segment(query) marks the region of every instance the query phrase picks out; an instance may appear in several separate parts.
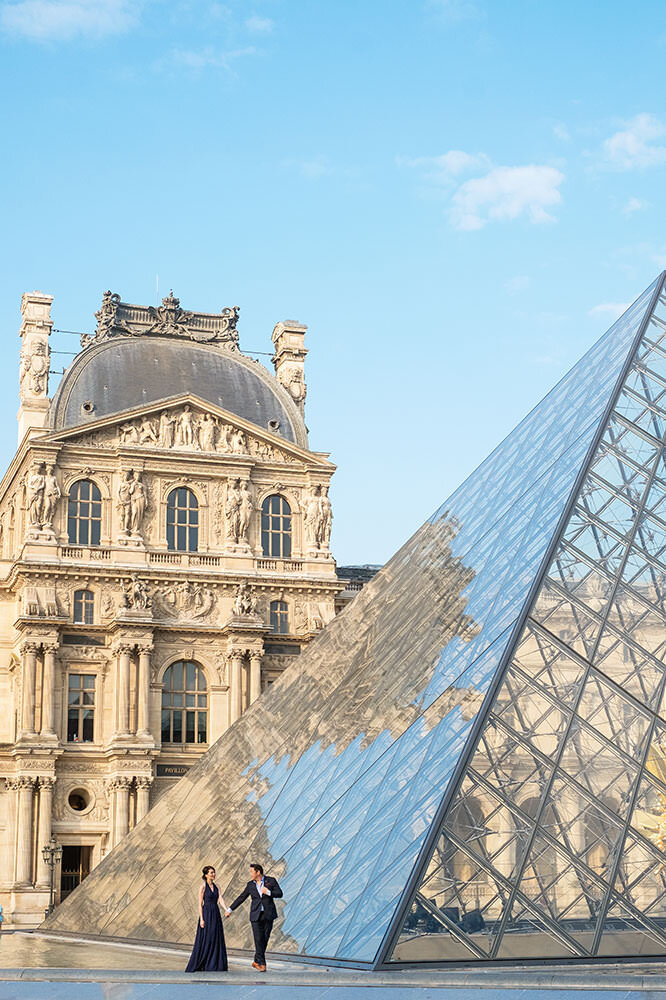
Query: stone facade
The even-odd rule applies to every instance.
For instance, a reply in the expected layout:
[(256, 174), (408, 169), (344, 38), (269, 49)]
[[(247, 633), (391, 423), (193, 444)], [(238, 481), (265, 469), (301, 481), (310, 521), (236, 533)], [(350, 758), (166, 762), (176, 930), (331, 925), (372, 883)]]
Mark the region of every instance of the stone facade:
[[(67, 852), (55, 875), (56, 899), (88, 872), (241, 714), (335, 615), (335, 598), (342, 588), (329, 547), (332, 514), (327, 488), (335, 468), (326, 454), (309, 451), (305, 426), (304, 325), (280, 322), (273, 332), (275, 376), (238, 350), (237, 308), (210, 315), (185, 312), (171, 294), (159, 308), (128, 305), (108, 291), (97, 315), (97, 334), (82, 338), (82, 349), (51, 400), (48, 389), (51, 296), (35, 293), (22, 296), (19, 447), (0, 486), (0, 893), (7, 926), (36, 924), (48, 903), (50, 873), (40, 853), (52, 833)], [(127, 375), (137, 338), (150, 346), (152, 369)], [(221, 403), (211, 399), (211, 366), (219, 365), (227, 380)], [(184, 372), (165, 389), (152, 370)], [(115, 378), (128, 380), (124, 397), (112, 383)]]

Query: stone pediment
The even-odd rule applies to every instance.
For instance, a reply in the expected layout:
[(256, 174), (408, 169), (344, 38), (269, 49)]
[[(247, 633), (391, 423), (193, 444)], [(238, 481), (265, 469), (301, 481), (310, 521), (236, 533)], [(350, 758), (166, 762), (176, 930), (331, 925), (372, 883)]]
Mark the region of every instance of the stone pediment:
[(331, 462), (282, 439), (276, 434), (266, 431), (219, 407), (189, 394), (148, 406), (134, 408), (113, 416), (48, 435), (48, 441), (76, 443), (84, 446), (111, 450), (126, 449), (152, 450), (205, 455), (248, 456), (258, 461), (298, 464), (304, 462), (321, 464), (330, 467)]

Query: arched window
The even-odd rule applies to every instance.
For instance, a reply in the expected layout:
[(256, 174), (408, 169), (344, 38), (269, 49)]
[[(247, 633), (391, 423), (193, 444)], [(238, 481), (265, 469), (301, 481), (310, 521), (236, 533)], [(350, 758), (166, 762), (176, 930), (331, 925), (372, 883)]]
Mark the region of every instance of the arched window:
[(288, 607), (286, 602), (279, 600), (270, 602), (270, 620), (271, 630), (273, 633), (284, 634), (289, 634)]
[(271, 495), (264, 500), (262, 506), (262, 550), (265, 557), (291, 558), (291, 508), (286, 499), (280, 495)]
[(97, 486), (89, 480), (79, 480), (70, 487), (68, 501), (68, 539), (70, 545), (87, 545), (96, 546), (100, 544), (102, 511), (101, 494)]
[(169, 550), (188, 552), (196, 552), (198, 548), (198, 534), (199, 520), (198, 503), (196, 497), (192, 491), (184, 487), (179, 487), (170, 492), (167, 498), (167, 546)]
[(184, 744), (207, 743), (207, 687), (205, 675), (200, 665), (195, 662), (181, 660), (170, 665), (165, 672), (163, 679), (161, 726), (161, 735), (162, 743)]
[(77, 590), (74, 594), (74, 612), (73, 619), (74, 623), (89, 625), (94, 624), (94, 593), (88, 590)]

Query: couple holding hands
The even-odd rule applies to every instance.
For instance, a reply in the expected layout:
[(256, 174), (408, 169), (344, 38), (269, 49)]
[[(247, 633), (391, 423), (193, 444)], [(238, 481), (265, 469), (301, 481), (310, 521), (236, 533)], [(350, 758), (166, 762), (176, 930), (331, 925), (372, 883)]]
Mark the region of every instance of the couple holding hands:
[(207, 864), (203, 869), (203, 883), (199, 892), (199, 918), (193, 950), (185, 972), (208, 971), (228, 971), (228, 963), (222, 922), (218, 903), (228, 916), (249, 897), (251, 901), (250, 918), (255, 947), (255, 953), (252, 965), (257, 971), (266, 972), (265, 952), (277, 913), (273, 899), (281, 898), (283, 894), (276, 879), (264, 874), (263, 866), (254, 862), (250, 866), (250, 880), (241, 894), (227, 907), (215, 882), (215, 868)]

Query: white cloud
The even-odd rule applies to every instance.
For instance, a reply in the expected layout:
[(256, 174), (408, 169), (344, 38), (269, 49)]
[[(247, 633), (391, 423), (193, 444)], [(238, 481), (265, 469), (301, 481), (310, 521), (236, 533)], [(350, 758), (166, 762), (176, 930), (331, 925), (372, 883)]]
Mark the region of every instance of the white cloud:
[[(515, 167), (494, 166), (486, 153), (469, 154), (461, 150), (452, 150), (434, 157), (411, 158), (397, 157), (398, 165), (422, 170), (426, 181), (450, 198), (449, 218), (454, 227), (463, 230), (479, 230), (491, 221), (511, 220), (524, 215), (533, 223), (553, 222), (555, 217), (545, 210), (561, 203), (560, 185), (564, 182), (564, 174), (554, 167), (535, 164)], [(461, 175), (469, 173), (483, 174), (463, 181)]]
[(138, 23), (141, 5), (140, 0), (14, 0), (14, 2), (5, 2), (0, 7), (0, 27), (4, 33), (38, 42), (64, 41), (79, 37), (97, 38), (126, 32)]
[(666, 163), (666, 146), (655, 144), (655, 140), (659, 139), (666, 134), (666, 126), (652, 114), (641, 113), (627, 123), (624, 128), (604, 141), (604, 155), (609, 164), (620, 170), (630, 170), (636, 168), (645, 168)]
[(450, 217), (455, 228), (468, 231), (482, 229), (488, 222), (512, 220), (524, 215), (533, 223), (553, 222), (555, 217), (545, 210), (561, 203), (559, 188), (565, 177), (559, 170), (549, 166), (527, 165), (516, 167), (495, 167), (482, 177), (469, 179), (463, 183), (453, 196), (451, 204)]
[(255, 15), (248, 18), (245, 22), (245, 26), (249, 32), (260, 34), (266, 34), (271, 33), (274, 27), (274, 22), (269, 18)]
[(528, 275), (517, 275), (505, 282), (505, 290), (511, 294), (516, 294), (528, 288), (532, 282)]
[(625, 204), (622, 209), (623, 214), (630, 215), (638, 211), (642, 211), (648, 207), (649, 203), (641, 199), (634, 197), (630, 197)]
[(482, 12), (479, 6), (471, 0), (426, 0), (426, 8), (434, 13), (438, 19), (446, 23), (453, 23), (473, 19), (477, 19), (482, 16)]
[(593, 316), (602, 315), (607, 315), (615, 319), (622, 315), (629, 307), (630, 303), (603, 303), (594, 307), (589, 310), (589, 315)]
[(311, 180), (315, 180), (334, 172), (334, 168), (327, 157), (321, 154), (319, 154), (309, 158), (297, 160), (285, 160), (283, 164), (285, 167), (294, 168), (304, 177)]
[(571, 137), (568, 130), (565, 125), (561, 123), (558, 123), (554, 125), (552, 130), (555, 137), (564, 142), (569, 142)]
[(256, 49), (251, 46), (235, 50), (225, 51), (219, 51), (210, 46), (200, 50), (173, 49), (165, 56), (155, 62), (154, 68), (160, 71), (168, 71), (178, 69), (183, 69), (197, 72), (211, 68), (222, 69), (230, 73), (234, 73), (233, 64), (239, 58), (255, 54)]

